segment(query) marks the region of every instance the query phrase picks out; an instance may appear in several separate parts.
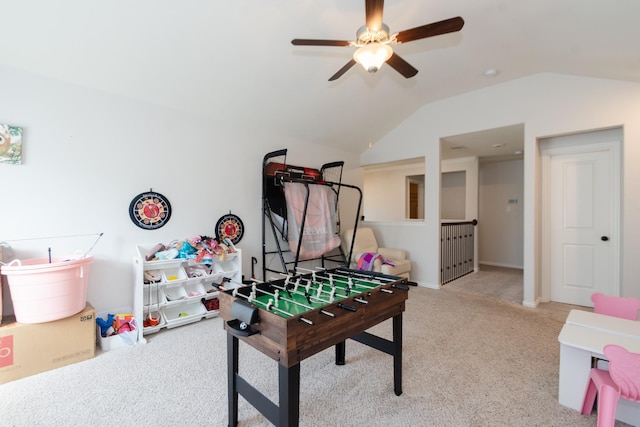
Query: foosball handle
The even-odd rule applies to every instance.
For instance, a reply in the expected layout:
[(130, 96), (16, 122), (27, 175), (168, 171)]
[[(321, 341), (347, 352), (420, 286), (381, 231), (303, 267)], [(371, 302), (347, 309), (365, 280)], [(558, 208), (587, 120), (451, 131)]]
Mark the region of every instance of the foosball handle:
[(348, 305), (340, 303), (336, 306), (338, 307), (348, 311), (355, 312), (357, 311), (357, 308), (353, 306)]

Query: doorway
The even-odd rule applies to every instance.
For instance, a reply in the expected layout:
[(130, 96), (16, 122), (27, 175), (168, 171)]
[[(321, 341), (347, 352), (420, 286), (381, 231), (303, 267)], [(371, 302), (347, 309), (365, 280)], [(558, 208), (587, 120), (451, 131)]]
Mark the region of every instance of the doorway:
[[(523, 190), (524, 168), (524, 124), (517, 124), (498, 128), (487, 129), (441, 138), (441, 191), (440, 208), (441, 220), (463, 218), (467, 220), (477, 219), (478, 223), (475, 228), (474, 269), (477, 272), (487, 269), (500, 269), (517, 273), (519, 280), (511, 281), (518, 290), (519, 295), (523, 294), (523, 213), (524, 197)], [(455, 196), (459, 188), (462, 196)], [(455, 201), (462, 200), (461, 204)]]
[(407, 204), (406, 209), (406, 219), (415, 219), (424, 220), (424, 182), (425, 178), (424, 173), (420, 175), (409, 175), (406, 177), (407, 191), (407, 195), (406, 200)]
[(541, 254), (542, 300), (586, 306), (593, 306), (590, 297), (594, 291), (619, 296), (620, 258), (620, 156), (623, 130), (618, 128), (545, 139), (540, 142), (542, 187), (542, 249)]

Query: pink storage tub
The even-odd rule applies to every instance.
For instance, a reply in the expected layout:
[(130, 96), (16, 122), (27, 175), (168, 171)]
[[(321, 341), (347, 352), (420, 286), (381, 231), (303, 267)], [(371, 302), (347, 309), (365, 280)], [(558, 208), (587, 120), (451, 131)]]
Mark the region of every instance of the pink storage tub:
[(69, 317), (82, 311), (86, 307), (87, 286), (89, 265), (92, 261), (92, 257), (53, 258), (51, 264), (47, 258), (16, 260), (0, 268), (0, 274), (6, 276), (10, 291), (16, 320), (21, 323), (43, 323)]

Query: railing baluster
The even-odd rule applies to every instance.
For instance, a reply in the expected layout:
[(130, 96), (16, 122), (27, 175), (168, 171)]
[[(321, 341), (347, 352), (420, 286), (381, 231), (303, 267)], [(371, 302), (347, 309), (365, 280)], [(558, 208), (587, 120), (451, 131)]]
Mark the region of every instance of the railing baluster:
[(443, 285), (467, 274), (473, 271), (474, 265), (474, 227), (478, 222), (474, 220), (472, 221), (441, 223), (441, 284)]

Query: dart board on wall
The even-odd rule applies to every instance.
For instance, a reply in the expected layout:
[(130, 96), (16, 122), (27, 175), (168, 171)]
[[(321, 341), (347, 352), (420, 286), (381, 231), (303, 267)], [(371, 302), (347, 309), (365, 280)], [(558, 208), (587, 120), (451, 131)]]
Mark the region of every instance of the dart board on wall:
[(165, 225), (171, 217), (171, 206), (167, 198), (160, 193), (149, 191), (140, 194), (134, 197), (130, 204), (129, 209), (130, 217), (134, 224), (141, 228), (150, 230), (159, 228)]
[(229, 213), (229, 214), (224, 215), (217, 221), (215, 229), (216, 237), (220, 242), (224, 237), (229, 238), (234, 245), (238, 243), (242, 239), (244, 232), (244, 226), (241, 219), (237, 215)]

